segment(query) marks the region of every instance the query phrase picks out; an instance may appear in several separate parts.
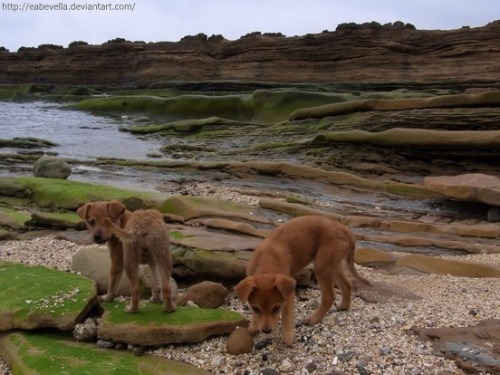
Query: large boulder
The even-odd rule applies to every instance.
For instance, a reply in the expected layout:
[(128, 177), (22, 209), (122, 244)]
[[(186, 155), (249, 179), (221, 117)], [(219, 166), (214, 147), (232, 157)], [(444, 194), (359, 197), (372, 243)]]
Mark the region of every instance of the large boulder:
[[(106, 293), (109, 281), (109, 272), (111, 263), (109, 253), (107, 247), (95, 245), (83, 247), (75, 253), (72, 259), (72, 264), (71, 269), (75, 272), (91, 279), (96, 282), (98, 292), (102, 294)], [(152, 281), (152, 277), (148, 267), (141, 266), (140, 278), (143, 289), (143, 294), (150, 294), (150, 288)], [(124, 272), (119, 283), (117, 291), (117, 295), (126, 296), (130, 296), (130, 284)], [(175, 300), (178, 292), (178, 288), (177, 284), (173, 278), (171, 278), (172, 294)]]
[(35, 162), (34, 166), (33, 173), (35, 177), (51, 178), (60, 179), (67, 179), (71, 174), (71, 166), (65, 161), (59, 158), (48, 156), (43, 156)]

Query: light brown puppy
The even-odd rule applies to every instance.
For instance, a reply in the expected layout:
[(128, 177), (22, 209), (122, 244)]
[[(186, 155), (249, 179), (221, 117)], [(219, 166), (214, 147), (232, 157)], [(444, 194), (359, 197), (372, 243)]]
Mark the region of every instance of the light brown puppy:
[(355, 240), (350, 230), (346, 227), (326, 217), (318, 216), (302, 216), (291, 220), (273, 230), (254, 251), (247, 266), (247, 277), (237, 284), (235, 290), (243, 304), (248, 302), (252, 312), (252, 320), (249, 328), (251, 335), (259, 332), (270, 333), (276, 328), (281, 315), (282, 338), (285, 345), (291, 346), (295, 338), (295, 327), (294, 310), (296, 282), (294, 276), (312, 261), (314, 261), (314, 270), (318, 280), (321, 293), (321, 302), (319, 308), (302, 322), (310, 325), (320, 322), (332, 306), (335, 300), (334, 285), (336, 281), (342, 292), (342, 299), (338, 310), (345, 310), (350, 307), (352, 286), (350, 280), (345, 275), (342, 262), (345, 260), (352, 275), (361, 282), (370, 285), (369, 281), (359, 275), (354, 266), (354, 258)]
[(172, 300), (170, 279), (171, 275), (171, 259), (169, 251), (169, 240), (168, 229), (163, 220), (163, 216), (159, 211), (151, 209), (147, 210), (128, 211), (124, 205), (117, 201), (87, 203), (76, 211), (79, 216), (84, 219), (95, 243), (107, 243), (111, 260), (110, 274), (107, 294), (101, 298), (105, 301), (111, 301), (115, 298), (117, 287), (124, 269), (130, 282), (131, 294), (130, 304), (125, 308), (128, 313), (138, 312), (140, 297), (139, 264), (146, 264), (150, 267), (153, 279), (151, 300), (155, 302), (163, 301), (164, 310), (168, 312), (174, 311), (176, 307)]

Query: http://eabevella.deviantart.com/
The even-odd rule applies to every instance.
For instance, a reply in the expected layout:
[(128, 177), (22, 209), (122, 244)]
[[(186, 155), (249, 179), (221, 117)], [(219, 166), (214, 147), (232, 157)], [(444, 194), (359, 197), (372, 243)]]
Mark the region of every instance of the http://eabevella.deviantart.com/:
[(82, 2), (64, 3), (60, 2), (56, 3), (28, 2), (2, 2), (0, 8), (1, 11), (19, 12), (29, 12), (52, 11), (129, 11), (134, 12), (136, 3), (111, 3), (97, 2), (93, 3), (89, 2)]

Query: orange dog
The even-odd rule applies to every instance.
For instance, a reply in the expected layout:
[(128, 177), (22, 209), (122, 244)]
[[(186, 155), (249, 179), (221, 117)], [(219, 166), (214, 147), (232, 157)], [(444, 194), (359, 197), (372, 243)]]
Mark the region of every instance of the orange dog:
[(247, 277), (237, 284), (235, 290), (243, 304), (248, 302), (252, 312), (252, 320), (249, 327), (250, 333), (254, 335), (259, 332), (270, 333), (276, 328), (281, 315), (282, 337), (285, 346), (291, 346), (295, 338), (295, 327), (294, 310), (296, 281), (293, 277), (313, 260), (314, 269), (321, 290), (321, 302), (319, 308), (302, 322), (311, 325), (320, 322), (332, 306), (335, 300), (334, 282), (337, 282), (342, 292), (342, 300), (338, 309), (345, 310), (350, 307), (352, 284), (343, 271), (342, 261), (346, 260), (349, 269), (354, 277), (365, 284), (370, 285), (369, 281), (359, 275), (354, 266), (354, 258), (355, 240), (350, 230), (346, 227), (325, 217), (319, 216), (302, 216), (291, 220), (273, 230), (254, 251), (247, 267)]
[(125, 308), (128, 313), (138, 312), (140, 297), (139, 264), (148, 264), (153, 277), (152, 295), (151, 300), (156, 303), (163, 299), (164, 311), (171, 312), (177, 308), (172, 300), (170, 279), (171, 275), (171, 260), (169, 252), (169, 242), (168, 229), (163, 220), (163, 216), (159, 211), (151, 209), (131, 212), (119, 201), (89, 202), (77, 210), (79, 216), (84, 219), (93, 238), (96, 243), (107, 243), (111, 260), (110, 276), (107, 294), (101, 298), (105, 301), (112, 301), (116, 294), (117, 287), (124, 269), (130, 282), (131, 294), (130, 304)]

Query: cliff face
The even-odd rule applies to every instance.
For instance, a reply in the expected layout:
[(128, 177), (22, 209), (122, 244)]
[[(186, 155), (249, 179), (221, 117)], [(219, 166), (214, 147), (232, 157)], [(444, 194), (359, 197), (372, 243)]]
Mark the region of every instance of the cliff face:
[(399, 23), (384, 26), (374, 23), (361, 25), (349, 24), (340, 25), (336, 31), (297, 37), (287, 37), (257, 33), (248, 35), (235, 41), (229, 41), (219, 36), (207, 37), (203, 34), (193, 37), (186, 37), (178, 42), (145, 43), (139, 42), (113, 41), (97, 46), (76, 43), (68, 48), (41, 47), (37, 48), (24, 48), (14, 53), (0, 50), (0, 83), (102, 84), (124, 85), (173, 80), (192, 81), (223, 80), (328, 83), (405, 84), (455, 84), (469, 86), (497, 86), (500, 75), (500, 20), (479, 28), (465, 28), (447, 31), (431, 30), (415, 30), (412, 26)]

